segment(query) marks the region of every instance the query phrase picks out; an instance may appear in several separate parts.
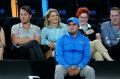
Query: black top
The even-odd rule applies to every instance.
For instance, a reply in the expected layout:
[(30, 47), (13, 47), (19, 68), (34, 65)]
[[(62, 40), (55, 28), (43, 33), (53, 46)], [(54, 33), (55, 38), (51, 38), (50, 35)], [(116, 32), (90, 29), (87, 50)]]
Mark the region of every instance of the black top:
[(99, 33), (99, 29), (97, 25), (90, 25), (92, 26), (87, 28), (89, 29), (86, 30), (93, 29), (94, 31), (94, 33), (87, 35), (86, 34), (84, 30), (83, 29), (79, 29), (81, 33), (82, 34), (88, 37), (90, 41), (92, 41), (96, 39), (96, 33)]

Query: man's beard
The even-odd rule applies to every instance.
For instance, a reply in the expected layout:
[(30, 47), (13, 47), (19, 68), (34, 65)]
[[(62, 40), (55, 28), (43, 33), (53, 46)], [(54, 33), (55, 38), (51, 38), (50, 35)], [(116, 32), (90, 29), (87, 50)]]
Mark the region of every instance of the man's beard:
[(67, 32), (72, 35), (75, 33)]
[(70, 35), (75, 36), (77, 33), (78, 32), (68, 32)]

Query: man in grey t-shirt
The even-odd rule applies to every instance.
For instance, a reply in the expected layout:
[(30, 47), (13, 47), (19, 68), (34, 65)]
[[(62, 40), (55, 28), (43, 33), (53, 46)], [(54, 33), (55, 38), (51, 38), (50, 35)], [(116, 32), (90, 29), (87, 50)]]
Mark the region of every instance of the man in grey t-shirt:
[(34, 25), (30, 23), (30, 20), (32, 16), (31, 8), (28, 6), (22, 6), (20, 9), (20, 17), (21, 23), (19, 23), (17, 24), (12, 26), (11, 33), (12, 43), (17, 47), (15, 48), (19, 48), (19, 52), (17, 52), (15, 53), (18, 59), (25, 59), (38, 60), (42, 60), (44, 59), (43, 56), (42, 52), (39, 45), (40, 39), (40, 29), (39, 27)]

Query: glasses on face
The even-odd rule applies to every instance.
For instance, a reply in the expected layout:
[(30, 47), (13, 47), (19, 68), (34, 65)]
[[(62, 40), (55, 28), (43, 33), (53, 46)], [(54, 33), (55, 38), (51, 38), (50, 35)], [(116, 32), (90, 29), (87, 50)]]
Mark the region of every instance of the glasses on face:
[(84, 17), (80, 16), (79, 18), (82, 19), (88, 19), (88, 17)]

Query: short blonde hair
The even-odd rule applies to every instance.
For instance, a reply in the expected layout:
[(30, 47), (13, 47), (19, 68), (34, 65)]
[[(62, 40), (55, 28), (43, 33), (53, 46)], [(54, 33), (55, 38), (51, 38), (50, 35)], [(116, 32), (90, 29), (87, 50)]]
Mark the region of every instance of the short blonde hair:
[(48, 18), (49, 18), (51, 13), (54, 12), (56, 12), (59, 18), (58, 23), (59, 21), (58, 26), (59, 27), (60, 26), (60, 22), (61, 22), (60, 16), (57, 10), (55, 9), (49, 9), (46, 13), (45, 18), (44, 16), (45, 19), (44, 24), (46, 27), (50, 25), (50, 21), (49, 23)]
[(120, 13), (120, 8), (116, 7), (112, 7), (110, 10), (110, 11), (114, 11), (115, 10), (119, 11), (119, 15)]

